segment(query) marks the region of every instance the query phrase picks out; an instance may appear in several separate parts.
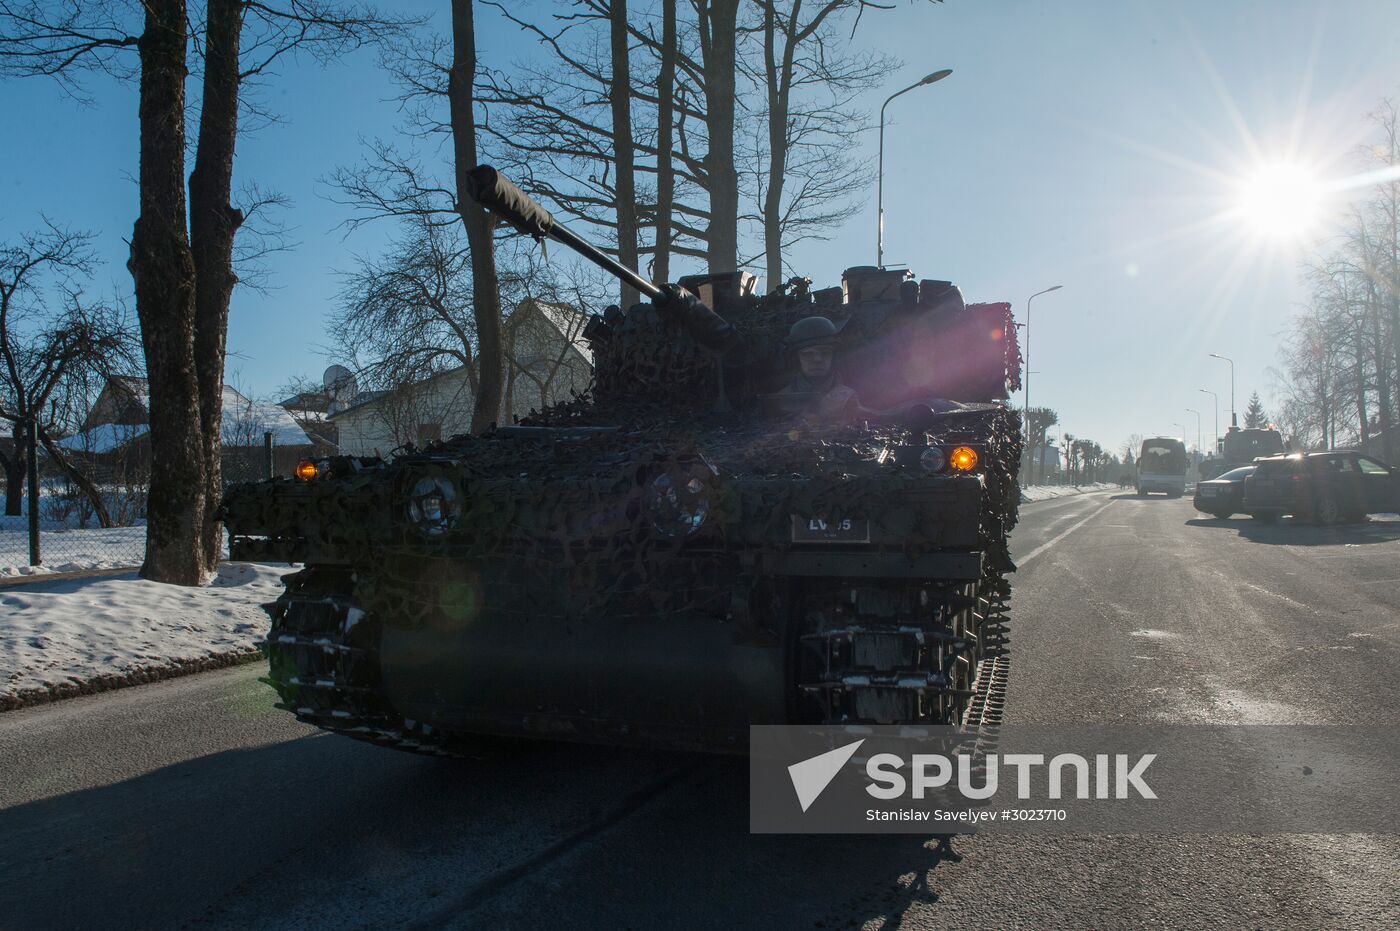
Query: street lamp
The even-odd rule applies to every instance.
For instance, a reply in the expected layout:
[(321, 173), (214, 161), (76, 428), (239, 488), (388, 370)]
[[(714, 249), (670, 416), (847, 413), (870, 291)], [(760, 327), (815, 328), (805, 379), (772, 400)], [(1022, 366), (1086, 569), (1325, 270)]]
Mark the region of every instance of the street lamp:
[(883, 141), (885, 121), (885, 107), (895, 98), (919, 87), (934, 83), (952, 74), (952, 69), (944, 69), (930, 74), (919, 81), (891, 95), (884, 102), (880, 110), (877, 185), (877, 267), (883, 267)]
[(1197, 467), (1199, 476), (1199, 459), (1201, 456), (1201, 417), (1200, 412), (1193, 409), (1187, 408), (1185, 411), (1196, 414), (1198, 429), (1197, 456), (1198, 460)]
[(1210, 353), (1209, 355), (1214, 358), (1226, 361), (1230, 364), (1231, 382), (1231, 400), (1230, 404), (1231, 416), (1231, 428), (1238, 428), (1235, 406), (1235, 388), (1234, 365), (1233, 360), (1220, 354)]
[(1218, 424), (1218, 396), (1215, 392), (1208, 389), (1199, 388), (1198, 391), (1212, 395), (1214, 406), (1214, 429), (1212, 453), (1217, 449), (1219, 441)]
[[(1058, 284), (1033, 294), (1027, 300), (1025, 330), (1025, 360), (1026, 374), (1024, 386), (1023, 413), (1028, 441), (1033, 440), (1031, 436), (1031, 427), (1028, 414), (1029, 410), (1030, 356), (1030, 337), (1031, 303), (1036, 296), (1061, 289), (1062, 285)], [(1034, 452), (1031, 461), (1031, 479), (1033, 485), (1034, 479)]]

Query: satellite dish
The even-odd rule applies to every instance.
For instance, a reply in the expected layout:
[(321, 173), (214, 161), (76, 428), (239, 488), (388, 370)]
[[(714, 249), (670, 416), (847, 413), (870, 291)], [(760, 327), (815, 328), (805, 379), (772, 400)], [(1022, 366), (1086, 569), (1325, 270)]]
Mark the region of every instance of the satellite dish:
[(358, 393), (358, 387), (354, 374), (343, 365), (333, 364), (327, 368), (323, 374), (323, 386), (329, 398), (327, 414), (335, 414), (350, 404)]

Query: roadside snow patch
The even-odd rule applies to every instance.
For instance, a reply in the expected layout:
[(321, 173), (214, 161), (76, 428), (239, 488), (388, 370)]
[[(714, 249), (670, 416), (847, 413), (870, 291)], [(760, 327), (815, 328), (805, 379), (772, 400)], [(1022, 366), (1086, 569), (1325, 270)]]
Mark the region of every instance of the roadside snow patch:
[(210, 586), (190, 588), (141, 580), (135, 573), (103, 578), (48, 580), (0, 588), (0, 709), (161, 678), (174, 674), (225, 665), (255, 653), (257, 643), (267, 631), (268, 618), (259, 605), (275, 599), (281, 591), (280, 578), (292, 570), (284, 565), (225, 563)]
[(1022, 486), (1021, 491), (1023, 502), (1030, 502), (1111, 489), (1120, 489), (1116, 483), (1095, 483), (1077, 486), (1067, 485), (1050, 485)]

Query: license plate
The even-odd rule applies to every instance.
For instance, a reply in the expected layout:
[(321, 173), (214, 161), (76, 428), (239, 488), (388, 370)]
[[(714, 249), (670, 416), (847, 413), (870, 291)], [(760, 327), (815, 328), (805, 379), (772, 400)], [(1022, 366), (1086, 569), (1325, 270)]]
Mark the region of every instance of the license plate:
[(866, 543), (870, 542), (869, 520), (862, 518), (843, 518), (835, 520), (829, 520), (823, 517), (809, 517), (798, 515), (792, 515), (792, 541), (796, 543), (823, 543), (827, 542)]

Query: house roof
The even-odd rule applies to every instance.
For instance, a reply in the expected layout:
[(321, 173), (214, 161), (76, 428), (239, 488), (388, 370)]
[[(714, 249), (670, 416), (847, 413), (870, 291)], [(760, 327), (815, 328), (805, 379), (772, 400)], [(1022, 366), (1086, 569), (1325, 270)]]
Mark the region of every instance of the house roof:
[(591, 366), (593, 362), (590, 345), (583, 335), (588, 319), (587, 314), (571, 306), (532, 300), (520, 302), (516, 309), (517, 314), (529, 308), (534, 309), (561, 334), (568, 338), (571, 345)]
[[(328, 413), (326, 419), (331, 420), (378, 400), (390, 392), (383, 390), (373, 390), (371, 391), (363, 391), (356, 395), (354, 399), (343, 407), (333, 412)], [(460, 367), (433, 374), (419, 383), (425, 384), (452, 371), (458, 371)]]
[(330, 392), (325, 390), (301, 391), (280, 402), (280, 406), (289, 410), (303, 411), (310, 413), (326, 413), (332, 400)]
[[(221, 436), (223, 445), (246, 445), (249, 439), (255, 444), (263, 443), (263, 432), (271, 431), (276, 445), (311, 445), (311, 441), (289, 412), (278, 405), (253, 402), (226, 384), (223, 388)], [(60, 447), (70, 450), (99, 454), (111, 452), (148, 433), (148, 424), (121, 424), (103, 423), (58, 442)], [(149, 412), (149, 387), (146, 379), (129, 376), (116, 376), (111, 380), (119, 383), (145, 411)]]

